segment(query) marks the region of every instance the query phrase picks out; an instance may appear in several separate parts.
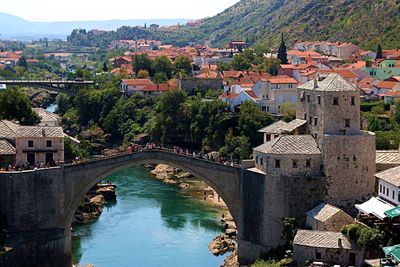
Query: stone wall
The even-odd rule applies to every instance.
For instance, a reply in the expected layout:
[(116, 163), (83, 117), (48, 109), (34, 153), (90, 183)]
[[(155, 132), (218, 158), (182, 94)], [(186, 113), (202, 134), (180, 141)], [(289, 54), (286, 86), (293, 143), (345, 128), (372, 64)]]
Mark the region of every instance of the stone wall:
[(327, 180), (326, 188), (327, 190), (326, 202), (327, 202), (343, 209), (351, 214), (354, 213), (354, 204), (364, 202), (375, 190), (375, 142), (375, 135), (372, 133), (364, 132), (360, 135), (348, 136), (324, 135), (323, 154), (324, 170)]

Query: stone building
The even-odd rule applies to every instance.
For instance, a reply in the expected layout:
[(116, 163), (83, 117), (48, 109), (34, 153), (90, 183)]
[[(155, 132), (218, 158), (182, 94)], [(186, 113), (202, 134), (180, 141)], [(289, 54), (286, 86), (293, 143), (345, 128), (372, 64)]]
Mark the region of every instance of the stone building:
[(39, 108), (33, 108), (32, 110), (41, 118), (41, 122), (37, 125), (40, 126), (45, 126), (56, 127), (61, 125), (61, 117), (56, 114), (53, 113), (46, 110), (47, 109)]
[(353, 215), (356, 211), (354, 207), (355, 203), (361, 203), (370, 197), (375, 191), (375, 137), (373, 133), (361, 131), (360, 122), (360, 90), (345, 80), (337, 74), (330, 74), (325, 77), (320, 77), (298, 87), (297, 122), (288, 123), (296, 126), (287, 130), (287, 124), (281, 122), (260, 131), (271, 137), (265, 136), (265, 143), (253, 149), (254, 167), (247, 170), (264, 178), (258, 178), (257, 183), (263, 179), (262, 184), (253, 194), (257, 193), (259, 198), (265, 203), (262, 210), (258, 211), (261, 217), (258, 223), (263, 226), (263, 231), (257, 234), (256, 238), (263, 241), (259, 243), (262, 248), (252, 247), (264, 251), (283, 244), (282, 235), (282, 217), (295, 217), (301, 225), (305, 222), (305, 213), (322, 202), (329, 203)]
[(348, 225), (354, 223), (354, 219), (349, 215), (340, 209), (332, 205), (324, 202), (307, 212), (306, 217), (306, 225), (313, 230), (324, 231), (339, 232), (343, 226)]
[[(10, 164), (23, 165), (28, 162), (32, 166), (43, 164), (52, 164), (64, 161), (64, 134), (61, 127), (26, 126), (22, 126), (9, 121), (0, 121), (0, 140), (3, 142), (1, 147), (6, 148), (6, 151), (12, 152), (5, 155), (0, 155), (4, 157), (7, 156), (9, 160), (11, 155), (12, 157)], [(0, 164), (4, 164), (1, 161)]]
[(336, 264), (342, 266), (362, 266), (363, 259), (362, 254), (362, 249), (350, 241), (346, 236), (341, 233), (335, 232), (304, 230), (298, 230), (293, 242), (293, 253), (295, 262), (300, 266), (307, 266), (307, 263), (318, 261), (316, 262), (330, 263), (331, 265)]

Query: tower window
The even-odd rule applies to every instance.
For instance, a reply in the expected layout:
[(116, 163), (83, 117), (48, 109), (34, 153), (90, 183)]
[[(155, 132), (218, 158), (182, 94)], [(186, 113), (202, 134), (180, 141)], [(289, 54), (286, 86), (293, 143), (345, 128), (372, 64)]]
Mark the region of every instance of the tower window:
[(314, 125), (317, 126), (318, 122), (318, 118), (314, 118)]
[(321, 96), (317, 96), (317, 100), (318, 104), (321, 104)]
[(334, 97), (333, 100), (333, 105), (338, 106), (339, 104), (339, 98), (338, 97)]
[(350, 127), (350, 119), (346, 119), (345, 122), (345, 127), (348, 128)]
[(351, 98), (351, 105), (354, 106), (355, 104), (355, 98), (353, 95)]
[(310, 102), (310, 95), (308, 93), (307, 98), (307, 102)]
[(307, 159), (309, 160), (306, 160), (306, 166), (307, 168), (311, 167), (311, 160)]
[(275, 168), (280, 168), (280, 160), (275, 160)]
[(34, 144), (33, 140), (28, 140), (28, 147), (33, 147), (34, 145)]
[(292, 168), (297, 168), (297, 160), (293, 160), (292, 163)]
[(304, 116), (304, 120), (307, 120), (307, 114), (305, 112)]

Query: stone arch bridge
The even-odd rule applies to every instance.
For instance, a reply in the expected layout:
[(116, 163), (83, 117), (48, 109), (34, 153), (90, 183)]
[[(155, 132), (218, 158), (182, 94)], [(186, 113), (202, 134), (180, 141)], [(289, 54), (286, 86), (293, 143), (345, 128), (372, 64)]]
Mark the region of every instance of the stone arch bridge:
[(182, 155), (178, 155), (168, 150), (145, 150), (129, 154), (124, 154), (106, 158), (53, 168), (19, 172), (0, 172), (0, 218), (5, 218), (1, 225), (6, 230), (5, 243), (11, 249), (6, 253), (0, 253), (0, 266), (39, 266), (43, 267), (52, 266), (71, 267), (71, 223), (74, 214), (80, 202), (91, 187), (111, 174), (117, 171), (136, 164), (151, 163), (163, 163), (180, 168), (207, 182), (220, 195), (227, 205), (238, 227), (238, 245), (239, 259), (243, 264), (256, 260), (265, 249), (266, 239), (262, 236), (264, 204), (264, 185), (265, 175), (254, 173), (237, 166), (230, 166)]

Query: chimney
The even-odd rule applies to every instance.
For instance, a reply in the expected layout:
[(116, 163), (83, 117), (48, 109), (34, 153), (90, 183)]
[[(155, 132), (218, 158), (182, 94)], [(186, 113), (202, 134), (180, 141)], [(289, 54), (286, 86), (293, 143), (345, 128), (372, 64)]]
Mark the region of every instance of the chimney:
[(344, 247), (342, 245), (342, 239), (340, 238), (338, 238), (338, 247), (340, 248)]
[(42, 136), (45, 137), (46, 135), (45, 130), (46, 129), (42, 128)]
[(314, 89), (318, 88), (318, 81), (319, 77), (317, 76), (314, 80)]

